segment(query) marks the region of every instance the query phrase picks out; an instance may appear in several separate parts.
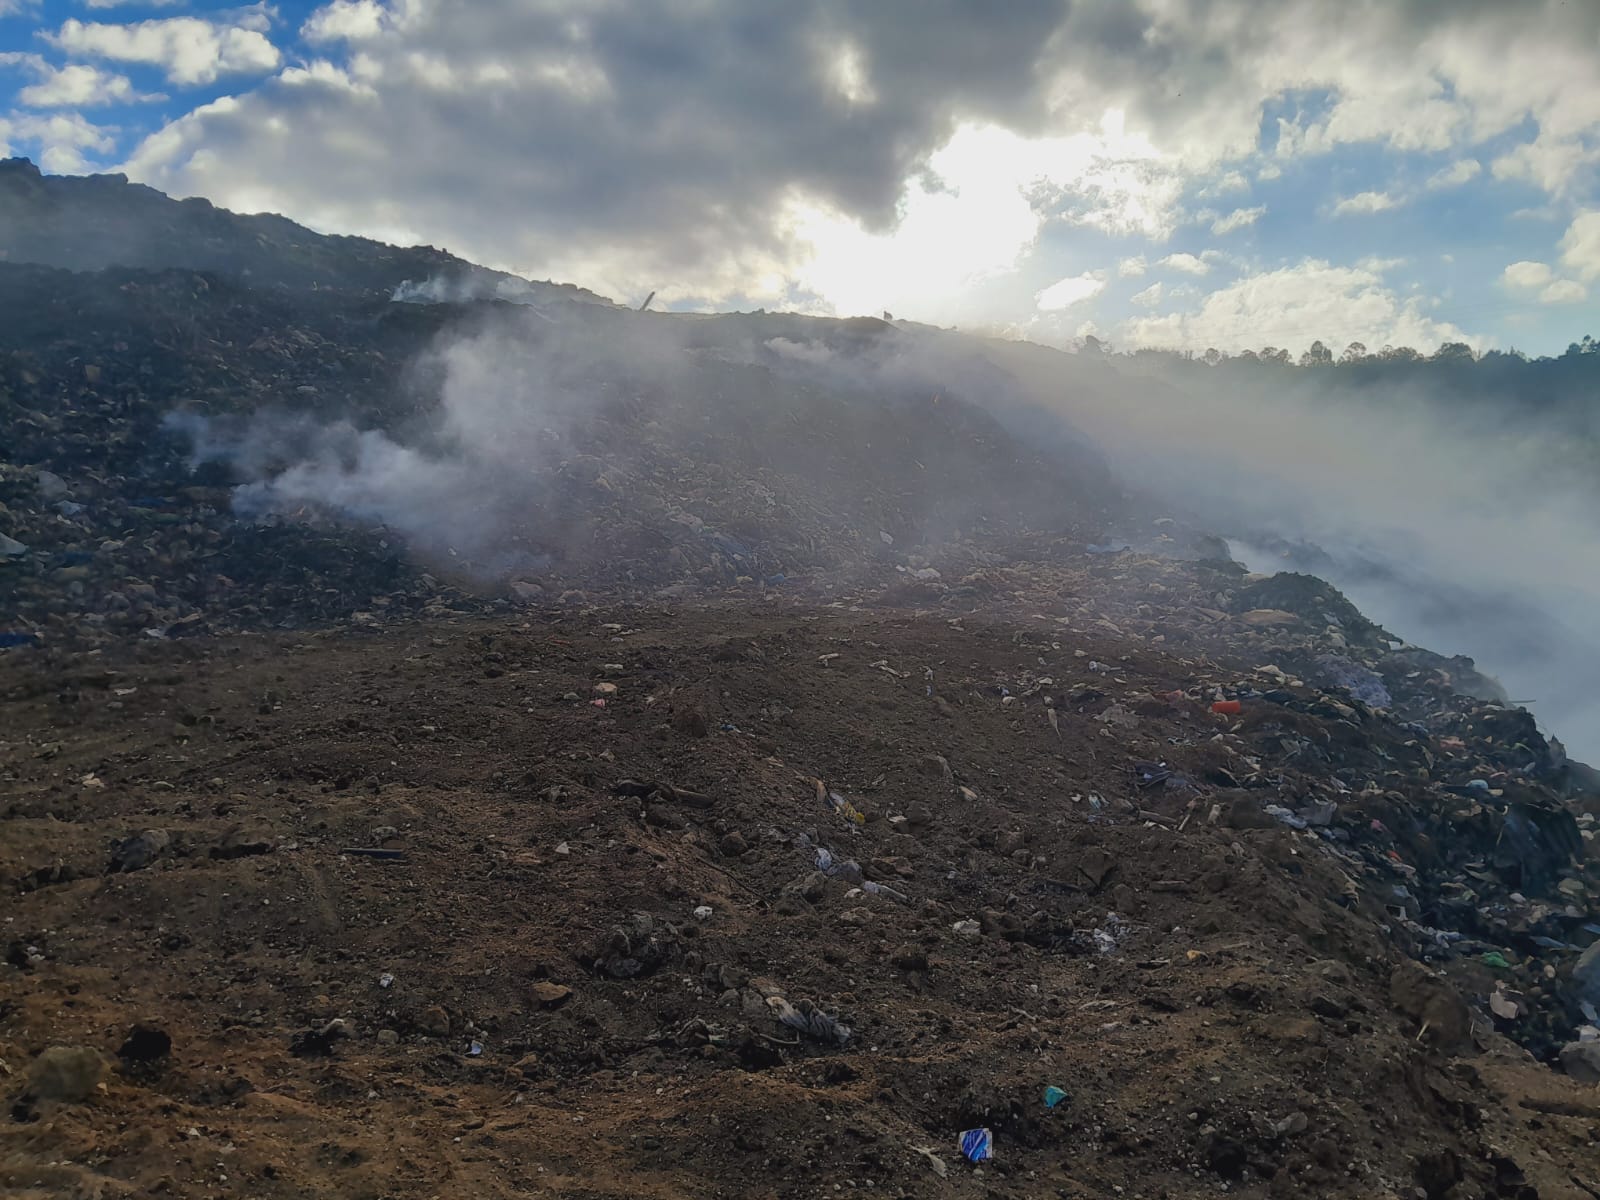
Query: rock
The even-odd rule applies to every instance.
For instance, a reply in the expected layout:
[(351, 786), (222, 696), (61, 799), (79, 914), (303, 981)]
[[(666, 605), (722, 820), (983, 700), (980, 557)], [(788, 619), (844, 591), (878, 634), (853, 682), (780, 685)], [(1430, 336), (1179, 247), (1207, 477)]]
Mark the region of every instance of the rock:
[(915, 874), (914, 868), (908, 860), (899, 856), (887, 856), (873, 859), (867, 863), (866, 874), (871, 880), (880, 881), (896, 878), (912, 878)]
[(682, 734), (697, 738), (709, 736), (710, 726), (709, 716), (703, 707), (697, 704), (680, 704), (674, 708), (671, 721), (673, 729)]
[(433, 1005), (425, 1008), (417, 1015), (416, 1022), (418, 1029), (427, 1036), (438, 1037), (447, 1037), (451, 1031), (451, 1023), (449, 1015), (441, 1006)]
[(531, 991), (534, 998), (543, 1009), (555, 1009), (566, 1003), (573, 994), (571, 987), (547, 981), (539, 981), (532, 985)]
[(611, 697), (617, 695), (619, 690), (618, 685), (610, 682), (602, 681), (594, 684), (592, 690), (594, 695), (601, 697)]
[(376, 1040), (380, 1045), (391, 1046), (398, 1044), (400, 1036), (396, 1030), (388, 1028), (384, 1028), (379, 1030), (376, 1035)]
[(350, 1036), (350, 1028), (344, 1020), (335, 1018), (318, 1029), (303, 1031), (291, 1038), (290, 1049), (292, 1054), (301, 1057), (321, 1057), (331, 1055), (335, 1044), (339, 1041)]
[(1390, 999), (1396, 1008), (1420, 1026), (1418, 1035), (1437, 1046), (1447, 1049), (1465, 1042), (1471, 1032), (1471, 1014), (1465, 1002), (1445, 981), (1431, 975), (1417, 964), (1407, 962), (1396, 967), (1390, 979)]
[(1117, 867), (1116, 861), (1104, 850), (1098, 847), (1087, 847), (1077, 861), (1077, 870), (1088, 882), (1092, 890), (1098, 890), (1115, 871)]
[(121, 840), (115, 845), (106, 873), (125, 873), (143, 869), (170, 848), (171, 836), (162, 830), (147, 830), (141, 833)]
[(151, 1024), (139, 1023), (134, 1026), (117, 1052), (118, 1057), (129, 1063), (150, 1063), (166, 1057), (171, 1053), (171, 1036), (160, 1028)]
[(1009, 857), (1026, 846), (1026, 835), (1019, 831), (1014, 830), (1002, 833), (996, 842), (996, 849), (999, 854)]
[(749, 843), (740, 832), (734, 831), (723, 836), (719, 842), (719, 852), (726, 857), (739, 857), (749, 850)]
[(1560, 1051), (1560, 1061), (1563, 1068), (1569, 1076), (1581, 1083), (1590, 1084), (1600, 1083), (1600, 1041), (1591, 1041), (1567, 1043)]
[(1580, 956), (1572, 970), (1572, 979), (1580, 1000), (1600, 1007), (1600, 940), (1596, 940)]
[(890, 957), (891, 964), (902, 971), (928, 973), (930, 965), (926, 950), (914, 944), (908, 943), (895, 948)]
[(28, 1090), (36, 1099), (72, 1103), (87, 1100), (103, 1081), (106, 1071), (105, 1060), (96, 1049), (80, 1046), (55, 1046), (44, 1051), (32, 1064), (28, 1078)]
[(274, 849), (274, 842), (270, 836), (260, 831), (252, 831), (241, 825), (235, 825), (224, 833), (218, 844), (210, 848), (209, 855), (212, 859), (225, 860), (268, 854)]

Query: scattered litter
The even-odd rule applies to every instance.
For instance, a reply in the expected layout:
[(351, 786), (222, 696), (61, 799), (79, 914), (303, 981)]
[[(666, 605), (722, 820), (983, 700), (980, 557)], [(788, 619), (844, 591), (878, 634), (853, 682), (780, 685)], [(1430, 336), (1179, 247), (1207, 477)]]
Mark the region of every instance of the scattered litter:
[(1264, 805), (1263, 811), (1288, 827), (1298, 830), (1304, 830), (1308, 828), (1307, 821), (1289, 809), (1277, 804)]
[(1053, 1109), (1064, 1100), (1067, 1099), (1067, 1093), (1057, 1086), (1051, 1085), (1044, 1088), (1043, 1099), (1047, 1108)]
[(826, 798), (828, 803), (836, 813), (853, 823), (859, 825), (865, 824), (867, 817), (858, 809), (843, 795), (836, 791), (829, 791)]
[(818, 1008), (811, 1001), (803, 999), (793, 1005), (782, 996), (771, 996), (765, 1002), (780, 1022), (817, 1041), (830, 1042), (842, 1047), (850, 1038), (852, 1030)]
[(1225, 715), (1235, 715), (1242, 712), (1242, 703), (1238, 700), (1221, 700), (1213, 702), (1211, 709), (1213, 713)]
[(965, 1131), (960, 1135), (959, 1142), (960, 1151), (969, 1162), (976, 1164), (990, 1160), (993, 1156), (991, 1131), (985, 1127)]

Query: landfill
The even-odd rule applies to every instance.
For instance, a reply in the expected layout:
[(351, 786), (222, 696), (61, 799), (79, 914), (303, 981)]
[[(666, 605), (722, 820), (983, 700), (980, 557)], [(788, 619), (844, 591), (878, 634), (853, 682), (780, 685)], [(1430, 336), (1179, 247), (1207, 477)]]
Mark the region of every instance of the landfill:
[[(689, 318), (631, 312), (561, 288), (395, 292), (419, 268), (473, 280), (470, 265), (300, 232), (274, 256), (255, 257), (256, 227), (219, 210), (208, 260), (108, 261), (138, 205), (185, 229), (166, 199), (106, 176), (63, 199), (15, 160), (0, 165), (0, 199), (29, 208), (43, 261), (0, 260), (0, 882), (7, 894), (0, 982), (0, 1187), (18, 1196), (899, 1196), (1575, 1197), (1600, 1195), (1600, 782), (1468, 660), (1401, 643), (1318, 578), (1248, 573), (1212, 535), (1148, 504), (1074, 436), (1049, 440), (992, 398), (1004, 378), (924, 329), (768, 314)], [(205, 437), (234, 447), (260, 413), (432, 443), (439, 339), (589, 329), (624, 347), (670, 327), (677, 367), (593, 376), (603, 400), (557, 430), (512, 499), (435, 538), (332, 502), (240, 510), (290, 464), (202, 454)], [(889, 352), (944, 365), (872, 378), (795, 365), (794, 344), (835, 365)], [(105, 228), (51, 252), (50, 220)]]

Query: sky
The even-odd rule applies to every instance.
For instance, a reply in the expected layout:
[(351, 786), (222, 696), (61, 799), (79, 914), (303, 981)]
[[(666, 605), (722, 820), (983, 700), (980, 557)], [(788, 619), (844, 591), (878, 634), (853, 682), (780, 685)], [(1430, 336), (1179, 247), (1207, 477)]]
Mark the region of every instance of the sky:
[(276, 211), (319, 230), (435, 245), (487, 265), (677, 309), (773, 308), (842, 315), (880, 314), (1065, 344), (1092, 333), (1114, 346), (1195, 350), (1411, 345), (1428, 351), (1445, 340), (1547, 355), (1600, 326), (1600, 0), (1007, 0), (783, 0), (342, 0), (237, 6), (197, 0), (0, 0), (0, 154), (26, 155), (54, 174), (118, 171), (175, 196), (201, 195), (240, 212)]

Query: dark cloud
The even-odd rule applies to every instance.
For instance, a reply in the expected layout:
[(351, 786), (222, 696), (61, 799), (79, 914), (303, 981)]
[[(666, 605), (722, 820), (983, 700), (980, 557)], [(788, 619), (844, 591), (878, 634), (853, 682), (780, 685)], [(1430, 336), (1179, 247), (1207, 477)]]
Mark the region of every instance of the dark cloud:
[[(196, 112), (151, 139), (131, 160), (130, 173), (162, 188), (251, 209), (277, 209), (326, 228), (447, 241), (452, 249), (518, 270), (584, 272), (579, 281), (626, 292), (657, 286), (703, 295), (756, 294), (749, 280), (784, 274), (800, 255), (791, 225), (792, 201), (838, 211), (877, 231), (894, 227), (906, 188), (961, 123), (995, 124), (1028, 136), (1098, 129), (1109, 108), (1193, 173), (1255, 152), (1265, 103), (1295, 89), (1324, 89), (1331, 107), (1283, 142), (1306, 154), (1343, 141), (1416, 146), (1469, 142), (1532, 118), (1546, 147), (1500, 168), (1555, 190), (1600, 154), (1600, 85), (1592, 51), (1600, 34), (1600, 5), (1369, 3), (1333, 6), (1302, 0), (1200, 0), (1179, 6), (1146, 0), (1015, 0), (1011, 3), (807, 0), (774, 5), (715, 0), (661, 7), (622, 0), (477, 0), (471, 5), (399, 0), (389, 10), (364, 2), (336, 4), (312, 21), (314, 58), (245, 95)], [(1070, 213), (1071, 180), (1056, 180), (1040, 201)]]

